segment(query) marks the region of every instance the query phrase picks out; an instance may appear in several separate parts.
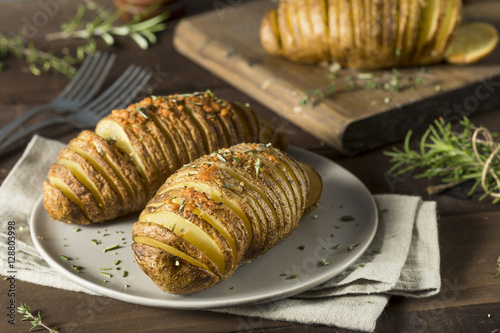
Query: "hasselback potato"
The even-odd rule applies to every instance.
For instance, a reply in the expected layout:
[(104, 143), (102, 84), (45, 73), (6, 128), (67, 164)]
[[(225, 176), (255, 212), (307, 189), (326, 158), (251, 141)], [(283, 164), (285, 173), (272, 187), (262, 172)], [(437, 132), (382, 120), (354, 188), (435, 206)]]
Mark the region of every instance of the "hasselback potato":
[[(174, 294), (190, 294), (204, 290), (228, 278), (238, 267), (255, 259), (285, 239), (297, 226), (307, 206), (316, 206), (322, 189), (320, 176), (309, 167), (305, 168), (285, 153), (268, 145), (243, 143), (206, 155), (183, 167), (167, 179), (155, 196), (149, 202), (132, 228), (133, 248), (137, 264), (162, 290)], [(315, 185), (314, 194), (310, 190), (311, 177)]]
[[(444, 59), (454, 63), (464, 63), (462, 59), (447, 55), (446, 51), (456, 29), (461, 22), (462, 8), (462, 0), (285, 0), (281, 0), (277, 9), (270, 9), (262, 19), (260, 30), (260, 38), (262, 46), (270, 54), (283, 56), (296, 62), (317, 63), (324, 61), (335, 62), (343, 66), (363, 69), (434, 64)], [(495, 31), (492, 36), (487, 36), (494, 47), (498, 39)], [(481, 49), (481, 57), (491, 52), (492, 47)], [(464, 48), (462, 52), (467, 52), (466, 46), (457, 45)]]
[(82, 224), (101, 222), (142, 210), (148, 201), (171, 174), (184, 165), (210, 152), (242, 142), (268, 142), (272, 140), (282, 140), (282, 137), (272, 132), (268, 124), (259, 119), (248, 104), (232, 103), (216, 97), (208, 91), (199, 93), (164, 96), (151, 96), (120, 110), (114, 110), (97, 124), (95, 131), (84, 130), (60, 152), (55, 163), (49, 168), (48, 181), (43, 183), (44, 191), (43, 203), (48, 213), (53, 219), (69, 223)]

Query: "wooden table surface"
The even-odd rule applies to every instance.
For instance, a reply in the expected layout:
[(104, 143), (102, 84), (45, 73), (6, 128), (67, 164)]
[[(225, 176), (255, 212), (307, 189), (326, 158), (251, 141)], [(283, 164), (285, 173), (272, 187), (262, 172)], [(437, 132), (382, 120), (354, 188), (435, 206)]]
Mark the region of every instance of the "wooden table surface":
[[(209, 89), (226, 99), (251, 103), (260, 115), (270, 120), (287, 133), (291, 144), (314, 151), (339, 163), (359, 178), (373, 194), (392, 193), (419, 195), (425, 199), (437, 201), (441, 257), (442, 289), (436, 296), (420, 299), (393, 297), (377, 323), (376, 332), (478, 332), (491, 333), (500, 331), (500, 279), (494, 279), (496, 262), (500, 252), (500, 206), (491, 204), (488, 200), (479, 203), (477, 197), (469, 198), (464, 194), (467, 189), (455, 189), (438, 196), (429, 197), (424, 188), (435, 181), (415, 180), (411, 176), (391, 177), (386, 173), (390, 165), (382, 152), (386, 147), (354, 157), (343, 156), (310, 135), (289, 123), (247, 96), (180, 55), (172, 47), (172, 35), (176, 21), (172, 20), (160, 35), (158, 44), (146, 51), (141, 51), (129, 40), (120, 38), (117, 45), (110, 49), (118, 55), (108, 83), (118, 76), (131, 63), (150, 68), (154, 75), (150, 85), (156, 95)], [(60, 290), (18, 281), (16, 285), (17, 299), (27, 303), (36, 311), (41, 311), (47, 324), (58, 327), (64, 332), (233, 332), (237, 331), (278, 332), (349, 332), (342, 329), (320, 326), (308, 326), (285, 322), (277, 322), (202, 311), (188, 311), (161, 309), (135, 305), (108, 298)], [(30, 108), (54, 98), (69, 81), (64, 75), (47, 73), (37, 77), (28, 72), (23, 61), (8, 57), (0, 74), (0, 125), (4, 125)], [(54, 3), (58, 12), (37, 28), (33, 40), (40, 48), (60, 52), (62, 47), (75, 48), (79, 42), (71, 41), (47, 43), (44, 39), (45, 33), (58, 30), (60, 23), (75, 15), (76, 2), (47, 1), (0, 2), (0, 33), (15, 32), (35, 18), (43, 3)], [(208, 10), (230, 10), (238, 1), (187, 1), (186, 16)], [(15, 327), (8, 325), (6, 315), (8, 283), (0, 286), (0, 308), (4, 309), (0, 321), (0, 332), (26, 332), (30, 327), (30, 323), (18, 321)], [(20, 142), (19, 147), (0, 157), (0, 182), (3, 181), (21, 155), (24, 147)], [(472, 116), (473, 122), (487, 125), (492, 130), (500, 130), (500, 106), (488, 112)], [(78, 132), (68, 125), (42, 131), (38, 134), (66, 142)], [(6, 226), (9, 217), (2, 216), (2, 227)], [(99, 44), (100, 49), (106, 49), (105, 45)], [(104, 1), (105, 5), (111, 5), (111, 1)]]

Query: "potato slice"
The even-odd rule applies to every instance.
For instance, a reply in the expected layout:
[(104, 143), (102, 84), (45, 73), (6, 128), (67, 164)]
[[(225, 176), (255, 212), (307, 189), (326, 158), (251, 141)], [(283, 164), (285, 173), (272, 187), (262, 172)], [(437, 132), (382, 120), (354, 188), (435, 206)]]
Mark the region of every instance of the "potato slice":
[(285, 2), (280, 2), (277, 9), (277, 22), (278, 28), (281, 44), (282, 54), (285, 55), (291, 59), (295, 59), (294, 55), (296, 51), (297, 47), (292, 32), (292, 28), (289, 24), (288, 13), (288, 4), (285, 0)]
[[(243, 222), (234, 212), (223, 205), (216, 203), (208, 198), (203, 194), (194, 190), (193, 188), (192, 188), (182, 190), (190, 197), (197, 198), (194, 202), (195, 207), (192, 209), (192, 213), (204, 220), (217, 230), (226, 240), (232, 249), (234, 256), (233, 267), (237, 267), (240, 263), (244, 255), (244, 249), (248, 247), (248, 234), (244, 231), (245, 227)], [(179, 197), (172, 199), (172, 202), (182, 206), (183, 199)]]
[[(165, 204), (157, 207), (152, 207), (148, 206), (141, 214), (139, 218), (139, 222), (151, 222), (159, 224), (185, 239), (201, 251), (214, 262), (222, 276), (230, 274), (234, 271), (234, 255), (230, 246), (226, 240), (220, 235), (218, 231), (204, 220), (203, 220), (186, 208), (190, 206), (185, 201), (180, 205), (173, 203), (172, 200), (167, 200)], [(181, 196), (182, 189), (173, 189), (168, 191), (172, 198)], [(188, 199), (182, 197), (183, 201)]]
[[(364, 17), (364, 7), (363, 0), (350, 0), (352, 22), (353, 42), (353, 50), (351, 58), (349, 60), (350, 64), (356, 63), (360, 63), (364, 62), (367, 57), (366, 54), (366, 47), (364, 43), (363, 36), (364, 31), (363, 27)], [(358, 65), (354, 67), (360, 67)]]
[(339, 38), (339, 42), (340, 52), (338, 62), (342, 65), (347, 65), (351, 56), (356, 53), (355, 52), (353, 25), (351, 9), (351, 4), (350, 0), (338, 0), (339, 30), (338, 29)]
[(406, 28), (405, 37), (404, 47), (401, 51), (400, 57), (404, 64), (405, 65), (412, 65), (413, 57), (417, 47), (418, 43), (419, 30), (421, 11), (420, 0), (409, 0), (409, 17)]
[(216, 116), (213, 114), (213, 110), (210, 106), (206, 105), (207, 103), (205, 95), (195, 96), (185, 100), (186, 111), (191, 117), (191, 118), (196, 120), (201, 134), (206, 145), (204, 146), (208, 147), (210, 152), (218, 149), (221, 147), (226, 147), (228, 143), (221, 125), (217, 120)]
[[(96, 200), (92, 192), (77, 179), (69, 169), (59, 164), (52, 164), (49, 170), (48, 179), (51, 185), (60, 190), (63, 195), (80, 208), (86, 220), (79, 224), (90, 224), (90, 221), (102, 221), (107, 216)], [(52, 216), (64, 222), (67, 222), (65, 218), (60, 216), (56, 217)], [(71, 219), (76, 220), (73, 216)], [(54, 209), (50, 207), (50, 211)]]
[(241, 199), (237, 195), (230, 191), (219, 185), (212, 185), (209, 181), (201, 182), (193, 178), (192, 180), (186, 180), (184, 179), (180, 182), (171, 183), (167, 181), (158, 192), (159, 195), (166, 192), (169, 190), (177, 188), (193, 188), (199, 192), (206, 193), (212, 200), (221, 202), (230, 209), (244, 222), (245, 228), (249, 236), (250, 247), (254, 242), (258, 242), (259, 234), (255, 235), (253, 231), (258, 230), (258, 221), (251, 218), (252, 216), (248, 206), (242, 204)]
[(103, 157), (104, 152), (95, 148), (89, 141), (85, 141), (79, 138), (75, 138), (68, 143), (68, 149), (72, 150), (86, 159), (89, 163), (107, 182), (117, 197), (121, 205), (125, 205), (126, 200), (128, 206), (128, 201), (129, 197), (125, 188), (125, 187), (113, 170)]
[(313, 44), (314, 44), (319, 56), (319, 59), (328, 61), (331, 60), (331, 55), (329, 45), (328, 16), (327, 12), (328, 4), (327, 0), (309, 0), (308, 6), (309, 10), (309, 19), (311, 23), (312, 34)]
[(152, 196), (168, 176), (168, 174), (164, 171), (168, 169), (163, 153), (155, 139), (148, 130), (148, 126), (155, 126), (153, 122), (148, 118), (147, 123), (142, 124), (136, 123), (130, 124), (130, 128), (137, 138), (142, 144), (149, 157), (149, 161), (151, 162), (153, 172), (150, 176), (150, 192)]
[(253, 210), (259, 224), (258, 229), (254, 233), (259, 232), (260, 238), (258, 249), (256, 244), (252, 253), (247, 253), (245, 259), (248, 260), (254, 259), (255, 257), (249, 259), (250, 256), (257, 255), (257, 252), (263, 251), (262, 249), (265, 245), (273, 237), (269, 234), (271, 230), (275, 230), (276, 221), (268, 202), (262, 197), (263, 193), (255, 190), (255, 186), (247, 181), (249, 180), (240, 176), (237, 171), (224, 163), (216, 162), (209, 162), (205, 161), (202, 163), (212, 164), (224, 171), (234, 179), (226, 181), (225, 185), (238, 194)]
[(497, 29), (492, 24), (481, 22), (472, 22), (461, 26), (457, 29), (445, 53), (445, 58), (447, 62), (460, 65), (468, 64), (476, 62), (490, 54), (495, 48), (498, 43), (499, 38)]
[(319, 49), (315, 43), (315, 37), (312, 31), (312, 24), (310, 18), (310, 7), (309, 0), (291, 0), (293, 15), (290, 19), (295, 22), (294, 26), (297, 26), (299, 30), (299, 34), (300, 42), (302, 50), (302, 56), (303, 62), (317, 63), (322, 60)]
[(83, 225), (93, 223), (85, 215), (81, 209), (73, 200), (75, 200), (71, 192), (63, 193), (61, 189), (47, 182), (43, 182), (43, 204), (46, 210), (53, 220), (58, 220), (72, 224), (81, 224)]
[[(231, 210), (242, 220), (249, 237), (249, 243), (248, 248), (245, 248), (245, 254), (246, 258), (253, 257), (258, 254), (258, 250), (262, 247), (264, 236), (268, 233), (263, 233), (262, 223), (262, 219), (258, 212), (256, 212), (254, 207), (236, 188), (240, 184), (233, 179), (225, 177), (209, 179), (198, 174), (191, 174), (190, 176), (176, 175), (176, 183), (172, 184), (167, 187), (170, 191), (173, 188), (193, 188), (197, 191), (205, 194), (214, 201), (221, 203)], [(212, 168), (206, 172), (212, 172)], [(158, 193), (163, 193), (163, 189)], [(217, 171), (221, 177), (220, 171)]]
[(146, 195), (149, 198), (155, 193), (151, 191), (152, 184), (154, 186), (154, 168), (150, 157), (142, 144), (129, 128), (127, 123), (118, 119), (114, 119), (111, 115), (99, 121), (94, 132), (106, 140), (112, 140), (115, 146), (119, 148), (123, 153), (130, 157), (132, 162), (143, 179), (143, 183)]
[(101, 220), (107, 219), (111, 216), (121, 215), (123, 212), (123, 205), (121, 205), (116, 195), (107, 181), (91, 164), (80, 155), (73, 151), (68, 149), (62, 149), (57, 157), (58, 164), (67, 168), (75, 177), (81, 183), (90, 191), (98, 204), (102, 208), (104, 215)]
[(410, 0), (399, 0), (398, 18), (397, 25), (397, 36), (395, 53), (396, 63), (399, 65), (403, 65), (405, 62), (404, 56), (405, 40), (405, 36), (407, 32), (410, 13)]
[[(283, 203), (288, 202), (283, 192), (280, 192), (274, 187), (276, 183), (267, 173), (265, 165), (256, 166), (256, 159), (248, 154), (233, 152), (229, 149), (219, 150), (220, 157), (211, 156), (203, 157), (198, 161), (201, 163), (212, 163), (229, 174), (221, 178), (220, 182), (223, 184), (236, 180), (237, 184), (243, 182), (243, 189), (249, 188), (258, 193), (261, 199), (258, 203), (263, 207), (267, 205), (268, 209), (263, 209), (267, 217), (268, 225), (260, 228), (266, 230), (267, 238), (267, 242), (274, 242), (274, 239), (268, 237), (275, 236), (275, 239), (283, 239), (282, 236), (285, 230), (285, 218), (291, 218), (292, 214), (288, 205), (283, 208)], [(260, 244), (256, 241), (252, 248), (259, 248)], [(269, 209), (273, 215), (269, 216)], [(276, 226), (273, 230), (272, 226)]]
[(422, 56), (428, 45), (432, 45), (433, 44), (437, 34), (439, 21), (442, 14), (443, 16), (442, 5), (444, 0), (427, 0), (422, 2), (422, 7), (420, 20), (419, 25), (419, 29), (417, 45), (416, 51), (413, 56), (413, 62), (420, 64), (419, 60)]
[(323, 189), (323, 182), (321, 177), (317, 171), (309, 165), (304, 163), (300, 163), (301, 168), (305, 171), (309, 180), (310, 185), (306, 203), (306, 206), (304, 211), (304, 215), (311, 213), (320, 203), (321, 196)]
[(328, 8), (327, 12), (328, 16), (328, 25), (329, 47), (330, 53), (333, 61), (337, 63), (341, 64), (345, 63), (341, 49), (339, 29), (340, 19), (340, 15), (339, 8), (340, 0), (335, 0), (333, 1), (328, 1)]
[(245, 142), (259, 142), (259, 138), (260, 130), (259, 120), (257, 116), (250, 105), (250, 104), (233, 103), (233, 105), (238, 114), (240, 119), (243, 126), (248, 126), (249, 133), (249, 137), (247, 138)]
[[(223, 107), (227, 109), (227, 114), (223, 109), (221, 112), (221, 116), (224, 120), (224, 118), (229, 118), (234, 128), (236, 134), (237, 140), (235, 144), (245, 142), (247, 142), (245, 132), (244, 126), (233, 104), (226, 101), (224, 101)], [(210, 151), (206, 151), (203, 155), (210, 153)]]
[[(281, 150), (275, 149), (267, 145), (253, 145), (259, 149), (249, 154), (254, 154), (259, 155), (264, 162), (270, 167), (276, 170), (277, 174), (286, 181), (289, 189), (288, 194), (293, 201), (293, 205), (298, 216), (302, 215), (305, 205), (305, 198), (307, 195), (307, 190), (308, 186), (307, 181), (304, 177), (304, 173), (294, 160)], [(231, 148), (237, 150), (239, 146), (244, 146), (244, 144)]]
[(446, 0), (444, 17), (440, 25), (436, 41), (432, 51), (433, 56), (443, 57), (445, 51), (451, 36), (461, 21), (462, 4), (461, 0)]
[(210, 287), (219, 282), (222, 277), (217, 271), (215, 264), (201, 251), (185, 240), (169, 230), (157, 224), (153, 223), (136, 222), (132, 229), (132, 235), (134, 242), (132, 245), (136, 261), (143, 271), (164, 291), (174, 294), (190, 294)]
[(398, 9), (396, 0), (387, 0), (382, 2), (383, 14), (382, 23), (382, 40), (380, 56), (381, 56), (381, 63), (389, 64), (389, 66), (395, 63), (396, 56), (397, 40)]
[[(260, 168), (259, 172), (262, 172), (266, 175), (273, 181), (275, 185), (267, 185), (276, 190), (274, 191), (279, 200), (281, 201), (285, 218), (285, 221), (295, 221), (300, 213), (296, 201), (297, 196), (295, 196), (294, 191), (287, 177), (275, 164), (279, 165), (274, 155), (261, 151), (266, 149), (264, 145), (255, 146), (257, 147), (249, 152), (248, 145), (243, 145), (241, 146), (237, 146), (231, 147), (231, 151), (240, 152), (242, 156), (248, 155), (254, 158), (252, 161), (255, 166), (258, 160), (260, 164)], [(288, 235), (294, 227), (289, 223), (284, 223), (284, 232)], [(291, 216), (286, 216), (288, 211)], [(241, 163), (246, 163), (244, 159)]]
[(373, 51), (369, 67), (374, 66), (380, 62), (382, 58), (383, 32), (383, 0), (373, 0), (370, 5), (369, 12), (368, 22), (371, 39), (370, 47)]
[(82, 131), (78, 137), (86, 141), (91, 142), (95, 149), (102, 152), (102, 155), (105, 160), (115, 172), (116, 176), (120, 179), (123, 185), (125, 186), (130, 203), (130, 208), (133, 212), (143, 208), (147, 200), (144, 188), (144, 184), (137, 170), (134, 166), (131, 161), (127, 159), (124, 155), (120, 154), (118, 148), (113, 147), (112, 141), (108, 142), (93, 132), (89, 131)]
[(259, 36), (261, 44), (268, 54), (275, 55), (282, 55), (282, 52), (280, 36), (278, 29), (277, 17), (277, 13), (276, 9), (272, 8), (267, 11), (264, 17), (261, 22)]

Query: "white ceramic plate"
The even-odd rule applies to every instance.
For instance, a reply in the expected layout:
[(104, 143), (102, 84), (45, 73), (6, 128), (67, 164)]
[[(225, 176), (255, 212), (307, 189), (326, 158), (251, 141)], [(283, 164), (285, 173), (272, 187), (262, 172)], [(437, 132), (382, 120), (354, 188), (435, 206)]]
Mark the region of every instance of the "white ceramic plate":
[[(186, 296), (171, 295), (162, 291), (143, 273), (134, 260), (131, 244), (130, 228), (138, 216), (130, 216), (102, 225), (78, 226), (52, 221), (44, 209), (41, 199), (34, 208), (30, 221), (33, 241), (43, 258), (60, 273), (82, 286), (100, 294), (120, 300), (137, 304), (158, 307), (186, 309), (204, 309), (266, 302), (291, 296), (316, 286), (330, 279), (354, 263), (368, 247), (376, 232), (378, 221), (377, 210), (372, 196), (363, 184), (349, 172), (332, 161), (310, 152), (292, 147), (288, 152), (297, 159), (313, 166), (323, 178), (324, 188), (320, 206), (312, 213), (303, 217), (299, 225), (286, 240), (255, 261), (240, 268), (231, 277), (206, 291)], [(354, 216), (353, 221), (341, 221), (341, 216)], [(118, 249), (104, 252), (104, 248), (119, 245)], [(321, 265), (322, 259), (330, 261), (328, 265)], [(79, 273), (72, 266), (81, 266)], [(63, 260), (60, 256), (65, 256), (70, 260)], [(108, 278), (102, 272), (112, 275)], [(123, 271), (128, 272), (124, 278)]]

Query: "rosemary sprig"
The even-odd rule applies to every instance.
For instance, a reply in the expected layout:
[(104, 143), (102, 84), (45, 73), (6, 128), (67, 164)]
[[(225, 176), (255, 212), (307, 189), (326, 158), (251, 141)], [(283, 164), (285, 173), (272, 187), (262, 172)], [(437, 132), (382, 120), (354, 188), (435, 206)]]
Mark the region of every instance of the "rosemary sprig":
[[(393, 164), (388, 173), (396, 176), (412, 172), (418, 169), (423, 171), (413, 177), (418, 178), (439, 178), (444, 184), (427, 188), (430, 194), (435, 194), (467, 181), (475, 182), (468, 193), (472, 195), (480, 185), (485, 193), (481, 196), (480, 201), (489, 195), (495, 197), (493, 203), (499, 202), (500, 198), (496, 193), (499, 189), (500, 161), (497, 152), (498, 143), (492, 140), (499, 134), (492, 133), (481, 127), (476, 127), (467, 117), (459, 122), (461, 132), (454, 131), (451, 123), (441, 118), (431, 124), (420, 140), (419, 150), (412, 150), (409, 143), (413, 132), (409, 131), (405, 139), (402, 151), (394, 147), (392, 151), (384, 151), (385, 155), (390, 157)], [(478, 137), (483, 133), (484, 139)]]
[(39, 326), (41, 326), (47, 330), (52, 333), (58, 332), (60, 330), (56, 327), (51, 328), (45, 325), (42, 321), (42, 317), (40, 312), (40, 310), (36, 316), (32, 314), (32, 312), (29, 306), (25, 303), (21, 302), (19, 307), (15, 310), (19, 313), (24, 315), (24, 317), (21, 321), (27, 321), (29, 320), (32, 324), (33, 325), (29, 331), (31, 331)]
[[(147, 49), (149, 45), (157, 42), (156, 32), (163, 31), (166, 27), (165, 20), (169, 17), (170, 13), (166, 12), (161, 13), (147, 20), (143, 20), (145, 16), (157, 9), (161, 3), (159, 2), (151, 6), (141, 15), (134, 15), (131, 21), (124, 24), (117, 23), (118, 19), (124, 15), (129, 8), (125, 6), (113, 12), (99, 5), (94, 0), (86, 0), (85, 3), (78, 6), (78, 10), (75, 16), (70, 22), (64, 23), (61, 27), (61, 31), (48, 34), (45, 36), (47, 41), (62, 39), (82, 39), (91, 40), (95, 38), (101, 38), (108, 45), (112, 45), (116, 42), (114, 36), (128, 36), (132, 38), (141, 49)], [(86, 14), (91, 17), (91, 21), (84, 21)]]

